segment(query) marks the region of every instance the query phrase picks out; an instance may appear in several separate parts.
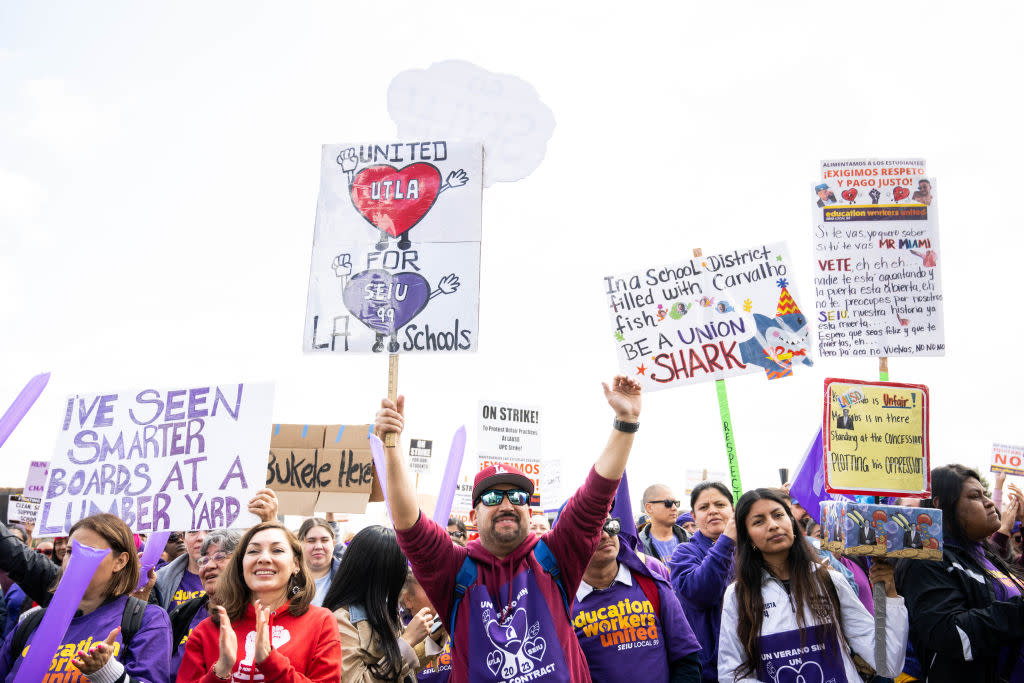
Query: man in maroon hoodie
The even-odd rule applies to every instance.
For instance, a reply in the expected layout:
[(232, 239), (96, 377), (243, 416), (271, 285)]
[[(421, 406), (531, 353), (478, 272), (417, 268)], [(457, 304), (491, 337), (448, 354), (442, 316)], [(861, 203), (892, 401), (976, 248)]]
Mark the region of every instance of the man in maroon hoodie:
[[(480, 538), (463, 548), (452, 544), (446, 530), (422, 515), (398, 445), (386, 449), (388, 499), (400, 546), (409, 559), (415, 575), (453, 638), (451, 683), (488, 681), (518, 683), (537, 680), (579, 683), (591, 681), (588, 666), (566, 611), (597, 544), (630, 452), (641, 408), (640, 384), (618, 375), (610, 386), (603, 384), (605, 396), (615, 415), (610, 438), (582, 487), (567, 501), (555, 529), (545, 535), (542, 544), (529, 530), (531, 481), (515, 468), (499, 464), (479, 472), (474, 481), (472, 521), (478, 526)], [(395, 403), (385, 399), (375, 421), (376, 434), (400, 433), (404, 423), (404, 396)], [(455, 610), (457, 577), (472, 576)]]

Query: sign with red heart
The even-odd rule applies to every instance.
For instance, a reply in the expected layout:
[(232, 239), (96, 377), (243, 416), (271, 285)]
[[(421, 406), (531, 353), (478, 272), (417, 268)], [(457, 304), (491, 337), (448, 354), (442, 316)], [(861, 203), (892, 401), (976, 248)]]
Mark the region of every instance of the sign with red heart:
[(858, 191), (856, 188), (851, 188), (844, 190), (841, 194), (844, 199), (852, 203), (855, 199), (857, 197)]
[(893, 196), (895, 201), (899, 201), (909, 196), (910, 192), (908, 188), (900, 186), (898, 186), (893, 189)]
[(364, 168), (356, 174), (350, 189), (350, 196), (355, 207), (363, 217), (376, 228), (396, 237), (409, 230), (424, 217), (435, 203), (441, 188), (441, 175), (438, 169), (430, 163), (418, 162), (398, 169), (390, 165), (375, 165)]

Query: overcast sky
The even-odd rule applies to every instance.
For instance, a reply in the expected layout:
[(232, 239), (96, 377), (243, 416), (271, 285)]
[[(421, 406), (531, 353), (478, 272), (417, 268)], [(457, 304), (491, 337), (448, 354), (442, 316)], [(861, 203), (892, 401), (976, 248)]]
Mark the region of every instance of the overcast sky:
[[(0, 485), (21, 486), (32, 459), (50, 459), (66, 395), (148, 386), (183, 387), (220, 382), (267, 380), (276, 382), (275, 422), (367, 423), (386, 388), (387, 359), (377, 356), (309, 356), (301, 350), (321, 143), (395, 138), (384, 96), (396, 73), (458, 58), (532, 83), (557, 122), (545, 159), (530, 177), (484, 190), (479, 353), (403, 356), (399, 388), (408, 396), (408, 437), (433, 438), (444, 453), (456, 426), (466, 423), (473, 452), (479, 399), (540, 406), (546, 457), (561, 456), (565, 481), (577, 484), (604, 444), (612, 417), (599, 385), (618, 372), (601, 277), (687, 258), (695, 246), (708, 253), (784, 239), (795, 262), (791, 279), (806, 313), (813, 310), (810, 192), (821, 158), (920, 156), (939, 183), (947, 356), (890, 359), (891, 380), (929, 384), (932, 394), (932, 464), (958, 461), (987, 468), (992, 441), (1024, 442), (1020, 405), (1022, 219), (1007, 202), (1019, 194), (1022, 45), (1020, 3), (784, 2), (693, 3), (432, 3), (391, 1), (363, 3), (137, 2), (3, 2), (0, 11), (0, 411), (35, 372), (53, 372), (49, 387), (1, 452)], [(752, 374), (727, 381), (744, 486), (778, 484), (777, 467), (795, 467), (819, 423), (824, 377), (877, 378), (877, 362), (871, 360), (821, 361), (780, 382)], [(713, 383), (648, 394), (629, 470), (635, 499), (648, 483), (666, 481), (681, 495), (686, 468), (727, 469)]]

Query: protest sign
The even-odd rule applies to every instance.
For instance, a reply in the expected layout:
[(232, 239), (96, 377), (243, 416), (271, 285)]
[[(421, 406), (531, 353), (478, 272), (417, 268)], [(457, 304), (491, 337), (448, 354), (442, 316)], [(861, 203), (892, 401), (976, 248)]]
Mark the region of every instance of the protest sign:
[(482, 149), (480, 144), (442, 141), (323, 145), (321, 163), (321, 182), (314, 233), (303, 347), (305, 352), (463, 352), (476, 350), (478, 332), (479, 262), (481, 231), (481, 199)]
[(820, 357), (944, 355), (943, 308), (936, 197), (933, 193), (934, 180), (928, 177), (923, 159), (823, 160), (814, 206), (815, 296), (818, 319), (819, 352)]
[(621, 372), (639, 381), (645, 390), (657, 390), (755, 372), (774, 379), (791, 375), (794, 364), (810, 365), (807, 319), (798, 306), (793, 283), (792, 262), (783, 243), (770, 243), (713, 255), (699, 256), (664, 266), (647, 267), (604, 278), (604, 288)]
[(275, 424), (272, 431), (266, 474), (266, 486), (273, 489), (278, 497), (280, 514), (311, 516), (316, 512), (333, 512), (364, 513), (368, 502), (385, 500), (376, 477), (368, 438), (372, 428), (370, 425), (313, 425)]
[(825, 550), (844, 555), (941, 560), (943, 544), (942, 511), (938, 509), (875, 504), (844, 500), (834, 500), (821, 502), (820, 517), (825, 537), (822, 546)]
[(994, 443), (992, 460), (991, 471), (1011, 475), (1024, 476), (1024, 447), (1006, 444)]
[(408, 465), (408, 470), (418, 473), (425, 473), (430, 470), (430, 466), (432, 451), (432, 440), (412, 439), (410, 441)]
[[(703, 469), (687, 469), (685, 473), (684, 495), (689, 496), (697, 485), (704, 481), (714, 481), (726, 484), (730, 481), (730, 474), (724, 471)], [(683, 505), (688, 505), (689, 500), (685, 500)]]
[(43, 497), (48, 469), (49, 462), (44, 461), (31, 461), (24, 489), (24, 496), (38, 500)]
[(500, 463), (509, 464), (519, 469), (533, 481), (535, 487), (531, 505), (539, 505), (542, 491), (541, 474), (540, 411), (536, 407), (515, 405), (481, 400), (477, 444), (479, 470)]
[(266, 462), (264, 458), (273, 400), (273, 385), (242, 383), (168, 390), (151, 388), (117, 393), (78, 395), (69, 397), (53, 460), (50, 464), (36, 536), (66, 535), (76, 520), (104, 511), (116, 514), (136, 532), (249, 527), (258, 521), (246, 511), (246, 503), (263, 484)]
[(473, 484), (471, 479), (465, 475), (457, 485), (454, 495), (450, 517), (460, 520), (470, 528), (475, 528), (470, 521), (469, 513), (473, 509), (472, 502), (472, 494)]
[(930, 493), (928, 388), (923, 385), (860, 381), (830, 378), (825, 380), (823, 439), (826, 491), (850, 494), (927, 498)]
[(542, 493), (540, 503), (541, 509), (546, 513), (557, 512), (567, 498), (562, 488), (561, 473), (561, 459), (546, 459), (541, 462), (541, 472), (540, 481)]
[(35, 523), (40, 505), (38, 500), (25, 497), (24, 495), (13, 494), (8, 496), (7, 516), (6, 519), (8, 524), (15, 523)]

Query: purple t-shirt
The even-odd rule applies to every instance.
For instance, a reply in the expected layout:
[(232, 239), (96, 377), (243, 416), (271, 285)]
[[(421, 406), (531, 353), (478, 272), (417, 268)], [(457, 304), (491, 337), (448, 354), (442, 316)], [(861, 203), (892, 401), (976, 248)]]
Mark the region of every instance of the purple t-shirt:
[(592, 591), (582, 599), (574, 602), (572, 618), (577, 637), (586, 656), (594, 683), (605, 683), (636, 680), (665, 681), (669, 680), (669, 668), (663, 627), (653, 605), (635, 579), (630, 587), (615, 580), (608, 589)]
[(205, 591), (202, 588), (202, 583), (199, 576), (191, 572), (186, 568), (180, 583), (171, 600), (170, 605), (167, 611), (170, 612), (182, 604), (191, 599), (205, 595)]
[(196, 626), (209, 616), (207, 606), (203, 604), (193, 617), (185, 634), (179, 642), (172, 645), (173, 649), (171, 657), (172, 682), (174, 680), (173, 676), (178, 670), (185, 652), (185, 644), (187, 640)]
[[(993, 565), (979, 548), (974, 556), (980, 559), (981, 564), (989, 575), (989, 583), (993, 587), (997, 601), (1006, 601), (1013, 597), (1019, 597), (1021, 593), (1019, 587), (1004, 572)], [(1024, 650), (1022, 650), (1010, 676), (1010, 683), (1024, 683)], [(1012, 656), (1012, 652), (1018, 648), (1004, 647), (1000, 653), (1000, 670), (1007, 658)]]
[(651, 540), (660, 560), (664, 563), (668, 563), (672, 556), (675, 549), (681, 542), (674, 536), (670, 539), (664, 541), (654, 538), (652, 534)]
[(416, 674), (417, 683), (446, 683), (449, 678), (452, 666), (451, 649), (451, 641), (448, 639), (443, 649), (435, 658), (431, 659), (427, 666), (425, 667)]
[[(171, 629), (167, 612), (155, 605), (149, 605), (145, 611), (140, 629), (134, 636), (126, 653), (120, 634), (115, 638), (114, 655), (125, 667), (131, 678), (148, 683), (165, 683), (169, 682)], [(104, 640), (113, 629), (121, 625), (127, 596), (122, 596), (102, 605), (87, 615), (77, 614), (72, 620), (52, 660), (46, 679), (59, 680), (63, 683), (90, 683), (71, 663), (79, 649), (86, 650), (94, 644)], [(10, 652), (14, 631), (8, 635), (0, 652), (0, 671), (6, 672), (4, 683), (13, 683), (23, 660), (39, 630), (29, 637), (27, 648), (21, 653)]]

